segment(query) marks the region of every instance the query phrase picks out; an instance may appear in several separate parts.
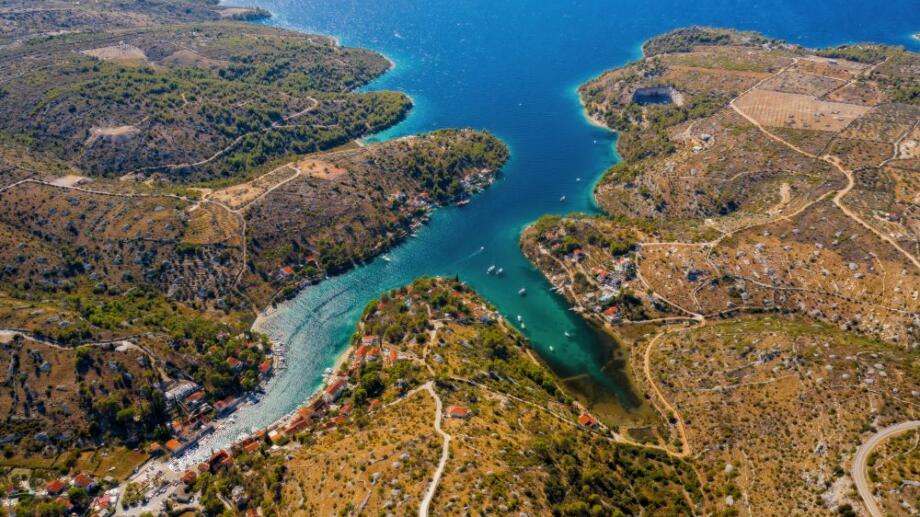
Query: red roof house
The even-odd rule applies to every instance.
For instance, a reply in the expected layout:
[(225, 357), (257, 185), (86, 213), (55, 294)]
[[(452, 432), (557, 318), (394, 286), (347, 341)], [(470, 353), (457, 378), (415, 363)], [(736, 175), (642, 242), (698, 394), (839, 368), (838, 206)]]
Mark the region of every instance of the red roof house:
[(332, 402), (338, 399), (341, 395), (347, 385), (347, 380), (343, 378), (338, 378), (332, 383), (328, 386), (324, 392), (323, 399), (328, 403)]
[(260, 363), (258, 368), (259, 374), (264, 376), (269, 374), (272, 370), (272, 359), (265, 359)]
[(67, 486), (67, 484), (59, 479), (56, 479), (49, 482), (46, 486), (46, 490), (48, 494), (53, 496), (61, 493)]
[(82, 488), (86, 490), (90, 490), (96, 487), (97, 483), (90, 477), (86, 474), (81, 472), (73, 478), (72, 482), (74, 486)]
[(580, 415), (578, 419), (578, 423), (583, 426), (589, 428), (593, 428), (597, 426), (598, 422), (593, 416), (586, 412), (585, 412)]
[(457, 405), (448, 407), (447, 412), (447, 416), (451, 418), (455, 418), (464, 419), (469, 418), (471, 411), (467, 408), (463, 406), (455, 406)]
[(197, 474), (192, 470), (188, 470), (182, 475), (181, 479), (184, 483), (189, 484), (194, 483), (197, 478)]

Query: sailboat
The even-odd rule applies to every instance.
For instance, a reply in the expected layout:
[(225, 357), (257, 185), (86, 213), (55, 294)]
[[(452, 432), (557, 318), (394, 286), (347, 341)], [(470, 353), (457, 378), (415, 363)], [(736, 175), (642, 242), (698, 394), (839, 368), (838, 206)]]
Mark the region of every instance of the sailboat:
[(487, 270), (487, 274), (492, 274), (496, 267), (495, 265), (491, 265)]
[(526, 288), (521, 288), (518, 292), (519, 295), (522, 296), (526, 295)]

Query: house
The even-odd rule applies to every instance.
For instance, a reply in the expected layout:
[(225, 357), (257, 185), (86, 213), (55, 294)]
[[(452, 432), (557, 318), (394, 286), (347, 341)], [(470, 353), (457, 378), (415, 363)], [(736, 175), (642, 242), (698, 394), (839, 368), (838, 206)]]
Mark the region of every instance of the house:
[(175, 439), (169, 439), (165, 444), (166, 449), (172, 454), (175, 455), (181, 453), (185, 447), (182, 443)]
[(368, 345), (362, 344), (356, 349), (353, 360), (353, 366), (358, 366), (363, 363), (366, 356), (367, 355)]
[(342, 394), (347, 386), (347, 380), (344, 378), (338, 378), (328, 386), (324, 392), (323, 399), (326, 403), (331, 403), (337, 400)]
[(212, 454), (209, 458), (208, 463), (210, 471), (214, 472), (219, 468), (223, 466), (232, 464), (232, 457), (228, 451), (224, 450), (220, 450)]
[(394, 365), (399, 359), (398, 350), (394, 347), (390, 347), (385, 358), (384, 363), (386, 367), (390, 367)]
[(248, 453), (252, 453), (259, 450), (262, 444), (258, 441), (254, 441), (252, 442), (247, 444), (242, 447), (243, 451)]
[(95, 513), (99, 515), (107, 515), (111, 513), (112, 500), (111, 496), (107, 492), (98, 497), (93, 503), (92, 508)]
[(466, 419), (470, 417), (471, 411), (467, 408), (463, 406), (458, 406), (454, 405), (447, 408), (447, 415), (449, 418)]
[(179, 381), (168, 388), (166, 392), (166, 398), (168, 402), (173, 402), (183, 400), (186, 396), (200, 388), (197, 384), (189, 381)]
[(298, 409), (298, 415), (302, 418), (309, 420), (314, 417), (314, 409), (309, 406), (303, 406)]
[(375, 335), (366, 335), (362, 337), (362, 345), (369, 347), (375, 346), (379, 344), (379, 337)]
[(578, 417), (578, 422), (581, 426), (592, 429), (598, 426), (598, 422), (593, 416), (586, 412), (584, 412)]
[(215, 403), (214, 407), (220, 417), (231, 412), (235, 411), (245, 398), (243, 397), (236, 398), (229, 396), (222, 400)]
[(352, 407), (351, 404), (347, 403), (343, 405), (339, 411), (339, 414), (345, 416), (349, 416), (351, 412)]
[(185, 472), (181, 477), (181, 481), (187, 484), (191, 484), (195, 482), (197, 478), (197, 475), (195, 471), (190, 469)]
[(195, 409), (203, 403), (205, 398), (205, 393), (203, 390), (199, 390), (192, 393), (186, 397), (183, 401), (183, 403), (188, 410), (190, 411)]
[(67, 486), (65, 482), (59, 479), (51, 480), (46, 486), (47, 493), (51, 496), (55, 496), (61, 494)]
[(98, 483), (86, 474), (81, 472), (72, 479), (72, 485), (83, 489), (87, 491), (91, 491), (98, 487)]
[(71, 511), (73, 509), (73, 505), (70, 500), (68, 496), (62, 495), (55, 499), (56, 504), (62, 507), (67, 511)]
[(612, 306), (607, 308), (603, 313), (611, 323), (615, 323), (620, 321), (621, 317), (619, 310), (617, 306)]
[(378, 360), (380, 357), (381, 351), (380, 353), (380, 348), (375, 346), (371, 348), (367, 351), (366, 361), (370, 362)]
[(285, 434), (289, 436), (292, 436), (304, 430), (309, 426), (310, 422), (309, 420), (302, 418), (297, 418), (286, 426), (284, 430)]
[(281, 268), (276, 276), (276, 280), (282, 281), (287, 279), (293, 276), (295, 272), (292, 266), (285, 266)]
[(237, 371), (241, 369), (243, 365), (242, 361), (241, 361), (235, 357), (231, 356), (225, 360), (228, 366), (235, 371)]
[(158, 442), (153, 442), (149, 444), (147, 449), (149, 454), (154, 457), (161, 455), (163, 453), (163, 449), (162, 445)]
[(271, 359), (265, 359), (260, 363), (258, 367), (259, 375), (264, 378), (270, 375), (273, 368), (273, 364)]

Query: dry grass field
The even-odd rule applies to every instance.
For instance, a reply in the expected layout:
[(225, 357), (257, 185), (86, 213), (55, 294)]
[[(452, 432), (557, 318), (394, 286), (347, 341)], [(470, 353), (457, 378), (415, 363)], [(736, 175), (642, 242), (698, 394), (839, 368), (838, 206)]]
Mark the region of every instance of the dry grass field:
[(759, 89), (755, 89), (738, 98), (736, 102), (737, 106), (762, 125), (770, 127), (781, 127), (839, 132), (855, 120), (870, 111), (867, 107), (850, 104), (822, 101), (810, 95), (806, 95)]

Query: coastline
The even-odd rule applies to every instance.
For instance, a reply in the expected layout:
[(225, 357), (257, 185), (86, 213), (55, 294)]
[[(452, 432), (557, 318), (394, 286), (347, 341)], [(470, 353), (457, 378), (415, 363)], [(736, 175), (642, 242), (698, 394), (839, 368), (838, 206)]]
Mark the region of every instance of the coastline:
[[(273, 369), (277, 369), (280, 365), (285, 365), (287, 360), (287, 346), (272, 336), (270, 332), (265, 332), (265, 326), (272, 316), (283, 311), (296, 300), (297, 296), (306, 288), (317, 285), (322, 281), (305, 286), (298, 290), (296, 295), (291, 298), (274, 304), (270, 302), (268, 306), (258, 312), (250, 328), (253, 331), (266, 335), (271, 343), (272, 347), (272, 353)], [(395, 247), (404, 243), (413, 234), (407, 233), (399, 239), (382, 248), (375, 254), (357, 259), (361, 262), (373, 261), (379, 258)], [(469, 191), (463, 191), (469, 196), (479, 193), (489, 187), (497, 181), (500, 174), (500, 168), (491, 172), (484, 184), (478, 185)], [(351, 346), (347, 346), (339, 355), (330, 367), (334, 371), (339, 371), (347, 361), (353, 351)], [(437, 204), (432, 204), (426, 215), (414, 220), (413, 225), (426, 225), (432, 211), (452, 205), (453, 201)], [(310, 403), (325, 387), (325, 381), (308, 397), (304, 403)], [(267, 428), (273, 428), (291, 417), (291, 412), (272, 422)], [(274, 374), (260, 383), (260, 388), (265, 389), (270, 385), (276, 375)], [(400, 138), (415, 138), (414, 134)], [(346, 270), (339, 274), (347, 274)], [(237, 411), (245, 411), (245, 408)]]

